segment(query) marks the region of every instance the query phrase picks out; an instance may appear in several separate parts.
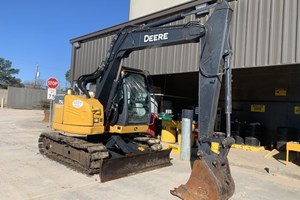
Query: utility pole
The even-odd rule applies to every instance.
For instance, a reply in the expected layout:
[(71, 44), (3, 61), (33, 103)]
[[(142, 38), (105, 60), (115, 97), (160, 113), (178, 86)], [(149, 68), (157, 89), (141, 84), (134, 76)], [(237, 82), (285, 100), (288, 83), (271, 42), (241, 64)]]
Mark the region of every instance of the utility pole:
[(36, 64), (35, 78), (34, 84), (34, 88), (36, 88), (37, 84), (37, 82), (39, 75), (39, 68), (38, 70), (39, 66), (40, 65)]

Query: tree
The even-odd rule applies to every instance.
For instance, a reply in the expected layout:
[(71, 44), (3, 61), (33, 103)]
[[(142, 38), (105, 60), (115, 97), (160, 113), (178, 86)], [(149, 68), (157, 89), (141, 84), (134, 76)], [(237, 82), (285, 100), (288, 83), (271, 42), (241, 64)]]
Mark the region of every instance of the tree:
[(10, 86), (19, 87), (23, 87), (23, 84), (21, 83), (21, 79), (17, 78), (12, 75), (14, 75), (19, 73), (19, 69), (12, 68), (12, 62), (8, 60), (4, 60), (6, 59), (0, 57), (0, 88), (5, 89), (7, 89), (9, 85)]
[(65, 73), (65, 77), (66, 81), (70, 83), (70, 85), (72, 81), (71, 78), (71, 69), (67, 70), (67, 72)]
[(41, 89), (45, 89), (46, 87), (46, 81), (44, 80), (40, 80), (40, 79), (35, 82), (36, 81), (26, 81), (25, 80), (24, 85), (26, 88)]

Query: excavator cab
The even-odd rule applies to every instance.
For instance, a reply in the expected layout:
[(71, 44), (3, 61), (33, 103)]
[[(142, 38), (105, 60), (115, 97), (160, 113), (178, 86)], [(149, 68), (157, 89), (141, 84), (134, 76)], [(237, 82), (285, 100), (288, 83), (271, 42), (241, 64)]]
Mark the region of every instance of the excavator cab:
[(125, 126), (144, 125), (149, 123), (150, 117), (150, 96), (148, 84), (147, 75), (142, 71), (127, 68), (123, 67), (121, 73), (121, 77), (119, 81), (115, 95), (112, 101), (113, 113), (111, 114), (110, 125), (113, 126), (117, 125), (118, 126)]

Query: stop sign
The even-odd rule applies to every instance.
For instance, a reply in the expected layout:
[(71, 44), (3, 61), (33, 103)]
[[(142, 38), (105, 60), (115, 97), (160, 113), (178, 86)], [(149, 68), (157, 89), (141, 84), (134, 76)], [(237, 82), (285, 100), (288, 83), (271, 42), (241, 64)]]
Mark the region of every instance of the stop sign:
[(58, 80), (55, 78), (49, 78), (47, 81), (47, 87), (49, 88), (53, 88), (53, 89), (57, 88), (57, 87), (59, 84)]

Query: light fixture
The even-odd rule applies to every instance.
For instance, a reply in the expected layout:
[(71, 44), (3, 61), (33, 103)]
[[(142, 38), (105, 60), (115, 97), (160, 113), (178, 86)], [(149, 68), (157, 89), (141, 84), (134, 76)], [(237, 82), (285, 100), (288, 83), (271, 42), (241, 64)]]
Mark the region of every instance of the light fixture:
[(75, 42), (74, 44), (73, 42), (73, 46), (77, 49), (81, 47), (81, 44), (79, 42)]

